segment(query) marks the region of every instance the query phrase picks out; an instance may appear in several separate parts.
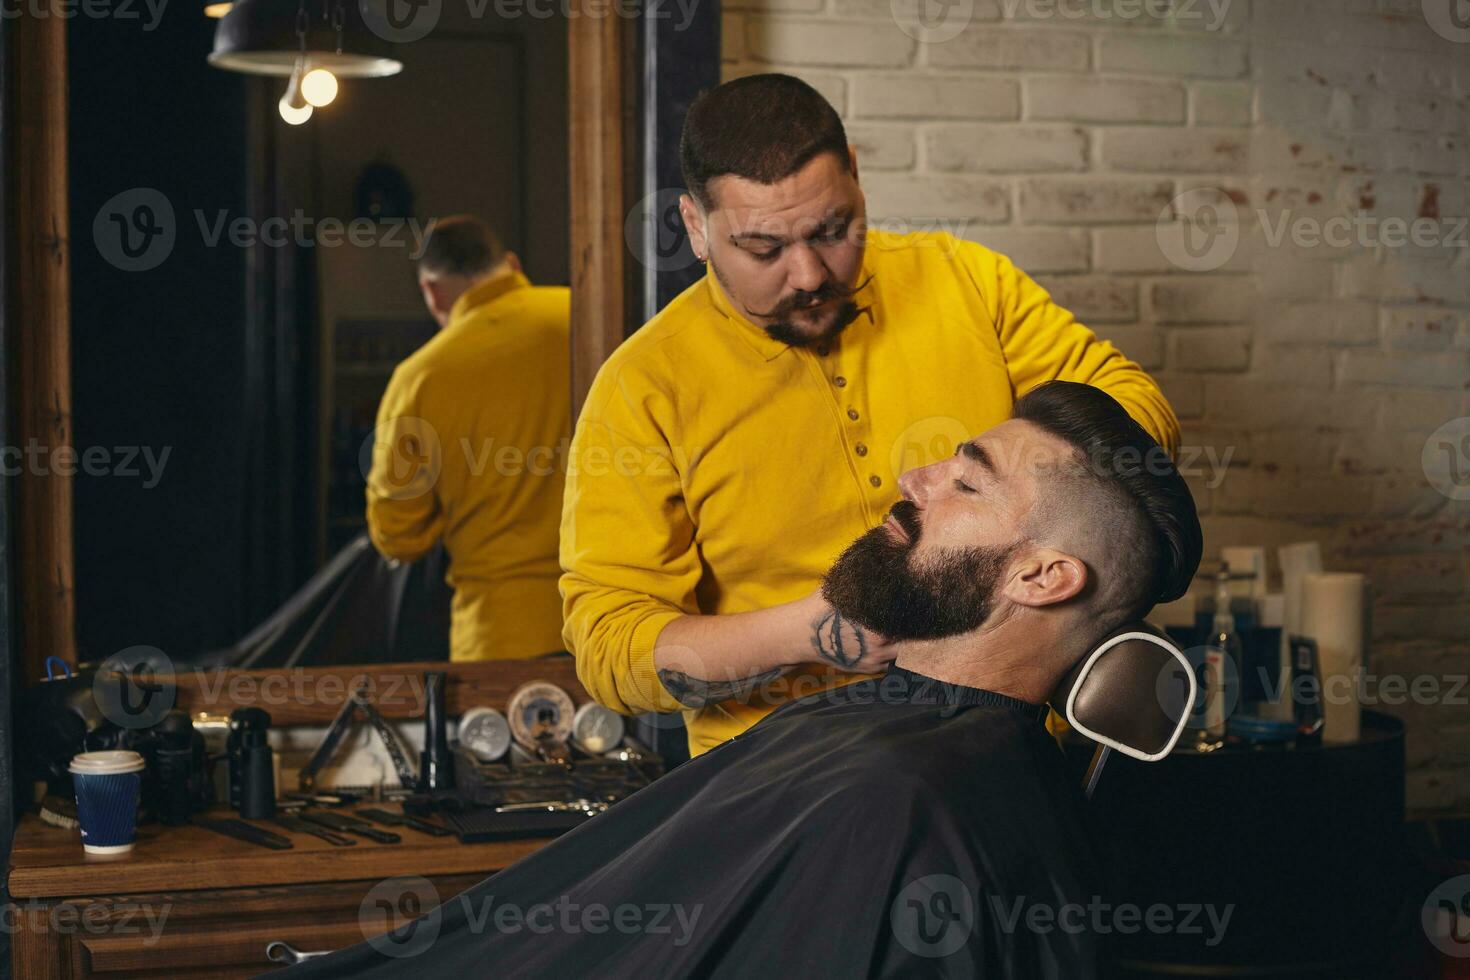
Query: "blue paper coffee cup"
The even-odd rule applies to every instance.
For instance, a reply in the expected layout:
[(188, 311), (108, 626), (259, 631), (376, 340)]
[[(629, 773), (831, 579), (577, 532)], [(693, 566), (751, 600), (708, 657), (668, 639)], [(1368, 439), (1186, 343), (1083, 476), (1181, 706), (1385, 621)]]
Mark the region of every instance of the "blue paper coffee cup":
[(134, 847), (136, 828), (136, 817), (144, 760), (136, 751), (101, 751), (78, 754), (69, 767), (73, 778), (83, 846), (88, 853), (111, 854), (127, 852)]

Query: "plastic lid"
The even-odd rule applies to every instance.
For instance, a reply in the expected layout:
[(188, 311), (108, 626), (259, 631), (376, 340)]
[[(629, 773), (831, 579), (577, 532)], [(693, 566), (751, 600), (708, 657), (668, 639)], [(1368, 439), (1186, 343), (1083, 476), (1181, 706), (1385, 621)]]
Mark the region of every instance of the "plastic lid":
[(82, 753), (74, 757), (69, 768), (71, 772), (86, 775), (100, 775), (136, 772), (145, 769), (143, 757), (137, 752), (126, 750), (114, 750)]

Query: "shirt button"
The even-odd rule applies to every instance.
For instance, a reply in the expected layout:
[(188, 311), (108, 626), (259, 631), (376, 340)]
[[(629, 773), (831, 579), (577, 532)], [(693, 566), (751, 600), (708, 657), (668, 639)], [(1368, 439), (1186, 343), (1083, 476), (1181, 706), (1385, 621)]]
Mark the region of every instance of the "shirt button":
[(869, 479), (870, 484), (875, 488), (881, 486), (881, 478), (877, 475), (871, 475)]
[(833, 379), (833, 383), (839, 388), (847, 386), (847, 379), (843, 376), (838, 375)]
[(857, 443), (854, 448), (857, 455), (861, 457), (866, 456), (868, 452), (868, 449), (864, 443)]
[(855, 421), (859, 419), (859, 413), (854, 409), (847, 409), (847, 415), (849, 419)]

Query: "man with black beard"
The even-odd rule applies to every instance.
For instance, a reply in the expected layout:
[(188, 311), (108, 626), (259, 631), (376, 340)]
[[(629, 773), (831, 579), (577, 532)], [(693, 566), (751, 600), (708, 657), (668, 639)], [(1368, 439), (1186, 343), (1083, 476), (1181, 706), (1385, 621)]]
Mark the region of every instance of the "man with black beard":
[(420, 921), (299, 968), (300, 977), (635, 976), (912, 976), (1089, 977), (1099, 972), (1098, 943), (1085, 911), (1104, 900), (1084, 829), (1081, 794), (1044, 726), (1046, 702), (1070, 667), (1117, 627), (1184, 592), (1199, 562), (1202, 538), (1191, 495), (1166, 455), (1118, 403), (1100, 389), (1059, 380), (1021, 397), (1011, 419), (962, 444), (952, 458), (903, 475), (903, 501), (841, 556), (826, 577), (823, 591), (835, 610), (832, 632), (860, 644), (867, 629), (905, 642), (887, 674), (797, 699), (525, 860), (452, 899)]

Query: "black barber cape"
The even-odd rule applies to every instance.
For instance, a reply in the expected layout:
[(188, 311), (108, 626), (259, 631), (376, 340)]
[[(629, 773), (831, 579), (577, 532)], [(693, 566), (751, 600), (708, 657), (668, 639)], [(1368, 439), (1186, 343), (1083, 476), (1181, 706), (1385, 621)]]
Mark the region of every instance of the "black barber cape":
[[(1043, 724), (1044, 709), (985, 690), (949, 685), (894, 666), (888, 674), (789, 702), (740, 735), (696, 758), (527, 858), (443, 903), (437, 911), (371, 940), (269, 976), (298, 978), (667, 977), (801, 976), (1089, 977), (1097, 974), (1098, 941), (1085, 912), (1097, 893), (1096, 865), (1084, 833), (1081, 790), (1064, 771), (1062, 754)], [(388, 909), (404, 897), (391, 881), (376, 889)], [(368, 896), (363, 921), (385, 922)]]

